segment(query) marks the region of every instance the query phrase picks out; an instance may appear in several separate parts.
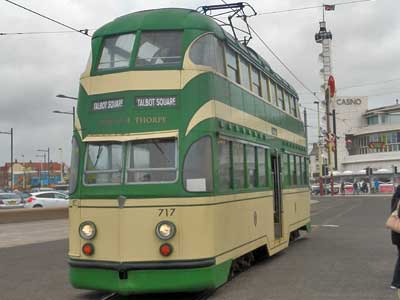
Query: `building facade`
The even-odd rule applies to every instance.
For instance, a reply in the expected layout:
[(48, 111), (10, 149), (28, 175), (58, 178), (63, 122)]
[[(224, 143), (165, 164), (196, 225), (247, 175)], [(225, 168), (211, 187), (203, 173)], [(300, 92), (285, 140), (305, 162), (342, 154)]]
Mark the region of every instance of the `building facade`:
[[(21, 162), (15, 161), (13, 164), (13, 185), (14, 189), (24, 190), (36, 187), (41, 187), (50, 186), (64, 182), (66, 178), (65, 173), (67, 169), (64, 164), (62, 164), (55, 162), (50, 162), (50, 164), (42, 162)], [(11, 188), (11, 164), (7, 162), (4, 166), (0, 167), (0, 189)]]
[[(332, 111), (335, 110), (336, 120), (335, 124), (331, 118), (331, 128), (336, 125), (336, 153), (333, 158), (336, 174), (362, 174), (366, 168), (371, 168), (373, 172), (383, 174), (393, 174), (397, 169), (400, 174), (400, 104), (396, 104), (372, 109), (368, 109), (368, 97), (338, 97), (332, 100), (331, 105)], [(316, 144), (310, 154), (310, 171), (312, 175), (319, 174), (317, 159), (313, 157), (318, 155), (318, 148)], [(323, 152), (327, 153), (325, 147)], [(322, 121), (326, 121), (326, 116)], [(312, 161), (316, 162), (314, 165)]]

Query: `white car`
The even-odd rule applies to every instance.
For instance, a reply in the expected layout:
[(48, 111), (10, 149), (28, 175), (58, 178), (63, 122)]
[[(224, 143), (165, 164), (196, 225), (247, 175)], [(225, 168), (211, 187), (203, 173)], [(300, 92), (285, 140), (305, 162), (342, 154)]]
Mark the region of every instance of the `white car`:
[(23, 202), (23, 198), (15, 193), (0, 193), (0, 208), (23, 208), (24, 206)]
[(51, 208), (64, 207), (68, 207), (69, 203), (69, 196), (63, 193), (58, 192), (54, 191), (45, 191), (41, 192), (31, 193), (31, 197), (29, 197), (26, 201), (25, 207), (28, 208)]

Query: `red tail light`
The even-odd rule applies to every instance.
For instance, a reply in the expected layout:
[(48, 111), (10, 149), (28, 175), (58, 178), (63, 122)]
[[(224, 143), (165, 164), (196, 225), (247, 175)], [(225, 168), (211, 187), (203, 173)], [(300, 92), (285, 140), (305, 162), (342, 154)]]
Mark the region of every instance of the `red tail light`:
[(82, 250), (82, 251), (85, 255), (89, 256), (93, 255), (94, 251), (94, 246), (92, 245), (93, 244), (87, 243), (83, 245)]
[(30, 197), (25, 201), (28, 203), (32, 203), (34, 199), (35, 201), (35, 198), (34, 197)]
[(158, 250), (160, 250), (160, 254), (165, 257), (170, 255), (171, 254), (173, 250), (172, 245), (171, 245), (167, 243), (166, 243), (162, 245), (161, 245), (160, 249)]

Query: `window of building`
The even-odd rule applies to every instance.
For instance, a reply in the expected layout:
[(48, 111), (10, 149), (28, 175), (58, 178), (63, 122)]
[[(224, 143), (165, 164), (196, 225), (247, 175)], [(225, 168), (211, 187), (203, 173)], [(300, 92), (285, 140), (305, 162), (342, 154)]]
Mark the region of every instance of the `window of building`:
[(258, 174), (258, 186), (266, 186), (267, 182), (266, 181), (266, 169), (265, 160), (266, 162), (265, 155), (265, 149), (263, 148), (257, 147), (257, 156)]
[(93, 143), (87, 145), (87, 149), (84, 179), (85, 183), (89, 185), (102, 185), (117, 184), (121, 183), (122, 159), (122, 144), (118, 143)]
[(241, 85), (250, 90), (250, 80), (249, 75), (250, 77), (249, 68), (249, 63), (242, 58), (240, 56), (240, 81)]
[(367, 121), (368, 125), (374, 125), (379, 123), (378, 116), (369, 116), (371, 117), (367, 117)]
[(190, 147), (186, 155), (183, 168), (183, 177), (184, 185), (186, 190), (192, 192), (209, 192), (213, 190), (212, 171), (212, 161), (211, 138), (208, 136), (206, 136), (193, 143)]
[(239, 77), (238, 65), (236, 53), (229, 48), (225, 48), (226, 50), (226, 58), (227, 70), (227, 74), (228, 78), (238, 83), (240, 82)]
[(218, 165), (219, 179), (219, 186), (221, 190), (227, 190), (231, 189), (233, 185), (232, 183), (232, 179), (231, 175), (232, 173), (230, 144), (232, 143), (228, 141), (223, 139), (219, 139), (218, 142), (218, 159), (219, 167)]
[(250, 145), (246, 145), (246, 155), (247, 171), (247, 175), (248, 187), (251, 188), (256, 187), (257, 185), (256, 163), (256, 149), (255, 147)]
[(244, 188), (244, 180), (245, 176), (244, 169), (244, 145), (240, 143), (236, 142), (232, 142), (233, 169), (234, 185), (235, 188), (238, 189)]
[(149, 31), (147, 32), (142, 32), (140, 40), (140, 44), (135, 65), (139, 67), (156, 66), (163, 66), (178, 67), (181, 61), (181, 49), (183, 32), (179, 31)]
[(105, 38), (103, 42), (103, 46), (99, 64), (97, 68), (100, 70), (129, 67), (130, 62), (131, 54), (136, 34), (132, 33), (127, 33), (129, 34), (124, 34)]
[(130, 142), (129, 159), (127, 173), (127, 183), (141, 183), (145, 182), (150, 183), (157, 183), (172, 182), (176, 181), (177, 175), (177, 140), (174, 138), (168, 138), (164, 139), (153, 139)]
[(256, 94), (260, 96), (262, 96), (261, 85), (260, 78), (260, 74), (259, 70), (253, 67), (252, 68), (252, 91)]
[(205, 34), (195, 41), (193, 45), (190, 50), (189, 54), (190, 58), (194, 64), (207, 66), (211, 67), (220, 73), (225, 74), (225, 69), (223, 49), (222, 43), (212, 34)]

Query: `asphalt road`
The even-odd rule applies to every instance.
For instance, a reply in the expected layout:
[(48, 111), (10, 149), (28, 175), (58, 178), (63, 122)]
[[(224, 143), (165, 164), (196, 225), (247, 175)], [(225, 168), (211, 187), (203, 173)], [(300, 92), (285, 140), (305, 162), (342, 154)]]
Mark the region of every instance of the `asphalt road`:
[[(397, 299), (394, 291), (389, 288), (396, 256), (395, 248), (390, 244), (389, 232), (383, 227), (388, 213), (390, 198), (384, 197), (333, 198), (324, 198), (312, 205), (312, 214), (313, 232), (296, 241), (285, 251), (254, 266), (219, 289), (208, 299), (251, 300), (273, 300), (277, 299), (294, 300), (332, 300), (336, 299), (357, 300), (386, 300)], [(66, 259), (67, 239), (0, 249), (0, 300), (62, 300), (67, 299), (90, 300), (100, 300), (107, 294), (75, 290), (69, 286)], [(5, 228), (0, 227), (0, 232)]]

